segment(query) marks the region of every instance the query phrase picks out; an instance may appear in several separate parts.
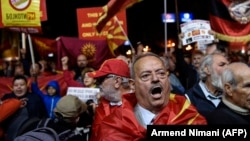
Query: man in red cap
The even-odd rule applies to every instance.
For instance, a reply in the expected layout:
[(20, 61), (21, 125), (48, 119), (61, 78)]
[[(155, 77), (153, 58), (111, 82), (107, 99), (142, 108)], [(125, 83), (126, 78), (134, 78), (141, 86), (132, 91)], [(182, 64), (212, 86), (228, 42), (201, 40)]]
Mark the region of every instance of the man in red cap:
[(89, 76), (97, 79), (100, 84), (100, 92), (101, 98), (97, 108), (96, 108), (94, 121), (92, 125), (92, 130), (91, 141), (94, 141), (97, 134), (96, 134), (100, 124), (104, 118), (109, 118), (110, 113), (114, 112), (113, 111), (122, 107), (122, 95), (127, 94), (128, 94), (134, 91), (133, 82), (130, 78), (130, 72), (128, 64), (123, 60), (121, 59), (117, 59), (113, 58), (115, 59), (109, 59), (104, 62), (103, 63), (99, 69), (99, 70), (92, 72), (88, 73)]

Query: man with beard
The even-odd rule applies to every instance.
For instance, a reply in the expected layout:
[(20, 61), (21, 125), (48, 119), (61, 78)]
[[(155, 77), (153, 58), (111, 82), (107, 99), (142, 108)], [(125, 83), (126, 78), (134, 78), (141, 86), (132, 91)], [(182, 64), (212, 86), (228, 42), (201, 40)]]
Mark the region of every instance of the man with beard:
[(133, 82), (130, 78), (130, 72), (128, 64), (123, 60), (121, 59), (117, 59), (113, 58), (115, 59), (109, 59), (104, 62), (103, 63), (99, 69), (99, 70), (92, 72), (88, 73), (89, 77), (92, 77), (97, 79), (97, 80), (100, 85), (100, 92), (101, 98), (97, 108), (96, 109), (94, 117), (94, 121), (92, 125), (92, 128), (91, 141), (95, 141), (96, 139), (97, 134), (96, 134), (100, 124), (105, 118), (109, 118), (109, 115), (116, 109), (118, 109), (122, 107), (122, 95), (124, 94), (128, 94), (134, 91)]
[(87, 67), (88, 63), (87, 57), (83, 54), (79, 54), (77, 57), (77, 63), (76, 63), (77, 65), (74, 69), (74, 74), (75, 72), (74, 79), (75, 80), (79, 82), (79, 83), (83, 84), (83, 80), (81, 74), (82, 70), (86, 67)]
[(123, 106), (119, 109), (115, 109), (108, 118), (103, 119), (98, 129), (97, 134), (95, 141), (105, 140), (106, 141), (118, 140), (121, 141), (137, 141), (142, 140), (146, 138), (147, 125), (189, 125), (206, 124), (205, 118), (198, 113), (196, 109), (185, 97), (180, 95), (170, 94), (170, 85), (168, 75), (164, 61), (157, 55), (153, 53), (148, 52), (137, 56), (134, 61), (131, 69), (132, 75), (133, 80), (134, 78), (135, 93), (123, 95), (122, 100)]
[(220, 86), (221, 86), (221, 82), (220, 77), (223, 71), (227, 66), (229, 63), (227, 59), (221, 54), (216, 53), (214, 54), (206, 55), (203, 59), (200, 66), (199, 71), (200, 79), (199, 83), (197, 83), (191, 88), (186, 92), (186, 95), (193, 105), (195, 105), (198, 111), (205, 117), (217, 107), (221, 100), (222, 90)]

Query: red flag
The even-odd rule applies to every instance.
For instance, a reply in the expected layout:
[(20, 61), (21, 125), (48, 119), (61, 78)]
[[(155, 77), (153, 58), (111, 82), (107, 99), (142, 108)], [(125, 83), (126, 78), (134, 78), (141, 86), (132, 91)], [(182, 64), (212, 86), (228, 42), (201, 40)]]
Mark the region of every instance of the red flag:
[(116, 16), (115, 16), (112, 21), (112, 22), (111, 26), (109, 26), (107, 38), (108, 45), (110, 49), (110, 50), (114, 56), (115, 56), (115, 55), (114, 51), (127, 40), (128, 40), (126, 35), (124, 34), (126, 34), (119, 22), (119, 21)]
[(0, 77), (0, 97), (1, 99), (3, 95), (7, 93), (10, 93), (12, 90), (12, 82), (13, 78), (7, 77)]
[(0, 50), (2, 58), (7, 60), (17, 58), (18, 56), (18, 49), (20, 40), (19, 39), (19, 33), (10, 31), (11, 30), (2, 30), (1, 33), (2, 34), (1, 39)]
[[(216, 37), (221, 40), (230, 42), (230, 46), (231, 50), (234, 49), (240, 50), (243, 44), (244, 44), (249, 41), (250, 41), (250, 17), (249, 13), (247, 9), (249, 9), (249, 1), (242, 1), (240, 2), (228, 0), (211, 0), (210, 20), (212, 31), (213, 29), (216, 33)], [(247, 11), (243, 12), (245, 11), (243, 9), (247, 10)]]
[(46, 59), (49, 53), (52, 53), (56, 55), (57, 53), (56, 54), (57, 49), (57, 45), (56, 40), (47, 38), (37, 37), (32, 36), (33, 45), (34, 51), (36, 51), (39, 55), (42, 58)]
[(60, 37), (57, 42), (57, 63), (59, 68), (61, 68), (61, 59), (63, 56), (67, 56), (70, 58), (69, 63), (70, 66), (74, 66), (76, 63), (76, 58), (80, 53), (85, 54), (89, 61), (89, 66), (93, 67), (93, 68), (97, 69), (100, 67), (104, 60), (114, 57), (111, 53), (109, 49), (108, 50), (107, 41), (105, 40), (85, 40), (72, 37)]
[[(38, 85), (41, 91), (42, 90), (45, 94), (46, 90), (45, 90), (47, 85), (49, 81), (54, 80), (58, 82), (60, 87), (60, 95), (62, 96), (66, 95), (67, 89), (67, 84), (64, 80), (64, 78), (63, 74), (58, 74), (54, 75), (50, 75), (46, 76), (38, 77), (37, 82), (38, 80)], [(33, 78), (29, 78), (28, 83), (28, 85), (31, 85), (32, 79)]]
[[(45, 88), (48, 82), (52, 80), (54, 80), (58, 81), (58, 82), (60, 86), (60, 92), (61, 96), (64, 96), (66, 94), (67, 90), (67, 85), (65, 81), (64, 82), (64, 78), (63, 74), (56, 74), (58, 75), (53, 75), (38, 77), (38, 85), (41, 90), (45, 92)], [(0, 77), (0, 98), (5, 94), (10, 93), (12, 90), (13, 84), (12, 86), (13, 77)], [(30, 86), (32, 81), (32, 78), (28, 78), (27, 81), (28, 79), (28, 86)]]
[(96, 28), (98, 32), (101, 32), (103, 28), (109, 20), (119, 12), (126, 9), (126, 8), (130, 7), (136, 3), (141, 1), (143, 0), (110, 0), (104, 7), (103, 5), (103, 10), (102, 17), (101, 15), (97, 22)]

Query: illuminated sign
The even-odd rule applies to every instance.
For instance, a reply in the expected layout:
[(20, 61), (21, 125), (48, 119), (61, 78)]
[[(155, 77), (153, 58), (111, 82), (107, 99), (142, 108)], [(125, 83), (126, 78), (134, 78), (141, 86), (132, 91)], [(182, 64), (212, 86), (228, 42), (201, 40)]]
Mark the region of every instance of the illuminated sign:
[(180, 18), (181, 22), (187, 22), (193, 20), (193, 14), (191, 13), (180, 13)]
[(175, 14), (173, 13), (163, 13), (162, 16), (162, 22), (165, 23), (174, 23), (175, 21)]

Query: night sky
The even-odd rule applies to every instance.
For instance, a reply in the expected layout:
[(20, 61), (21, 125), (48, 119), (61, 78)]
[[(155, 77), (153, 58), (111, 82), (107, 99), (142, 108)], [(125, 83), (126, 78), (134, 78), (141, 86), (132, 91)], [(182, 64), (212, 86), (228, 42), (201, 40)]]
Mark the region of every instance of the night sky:
[[(127, 22), (128, 34), (129, 38), (132, 43), (136, 43), (138, 41), (142, 41), (148, 43), (152, 43), (164, 39), (164, 25), (162, 22), (161, 15), (164, 11), (164, 0), (145, 0), (136, 4), (132, 7), (127, 9)], [(108, 0), (76, 0), (72, 1), (64, 0), (47, 0), (47, 7), (48, 21), (42, 23), (43, 30), (44, 32), (43, 36), (50, 38), (55, 38), (59, 36), (66, 36), (77, 37), (78, 35), (77, 25), (76, 8), (95, 7), (102, 6), (108, 2)], [(195, 19), (208, 19), (208, 0), (178, 0), (178, 12), (192, 12)], [(167, 25), (167, 31), (168, 38), (173, 38), (177, 36), (177, 27), (176, 23), (172, 23)], [(167, 12), (176, 12), (175, 0), (167, 0)]]

